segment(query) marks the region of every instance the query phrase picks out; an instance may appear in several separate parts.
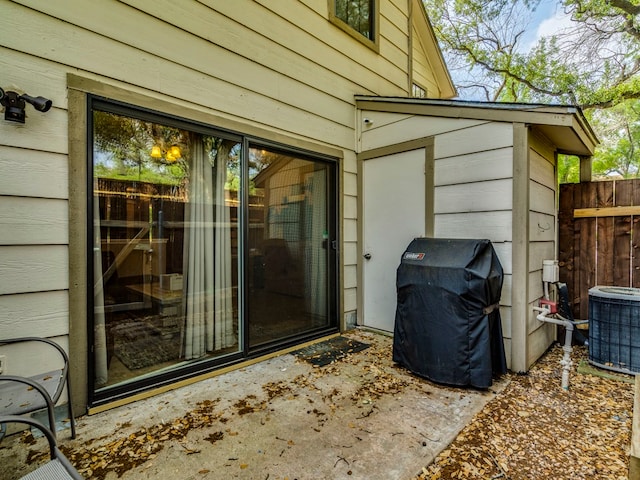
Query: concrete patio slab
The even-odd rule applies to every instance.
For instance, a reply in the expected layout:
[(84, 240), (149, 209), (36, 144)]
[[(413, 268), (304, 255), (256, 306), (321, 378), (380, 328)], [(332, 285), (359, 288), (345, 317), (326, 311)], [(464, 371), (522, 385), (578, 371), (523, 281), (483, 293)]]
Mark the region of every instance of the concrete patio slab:
[[(69, 440), (67, 431), (58, 433), (62, 449), (86, 478), (111, 479), (303, 479), (411, 479), (456, 437), (457, 433), (508, 383), (505, 377), (487, 391), (439, 386), (409, 373), (391, 362), (391, 337), (356, 329), (344, 335), (350, 339), (365, 343), (370, 346), (320, 368), (293, 354), (286, 354), (185, 387), (98, 414), (79, 418), (77, 440)], [(22, 466), (45, 450), (41, 438), (29, 445), (22, 436), (15, 435), (5, 439), (0, 447), (0, 462), (3, 466), (3, 479), (17, 479), (29, 469)]]

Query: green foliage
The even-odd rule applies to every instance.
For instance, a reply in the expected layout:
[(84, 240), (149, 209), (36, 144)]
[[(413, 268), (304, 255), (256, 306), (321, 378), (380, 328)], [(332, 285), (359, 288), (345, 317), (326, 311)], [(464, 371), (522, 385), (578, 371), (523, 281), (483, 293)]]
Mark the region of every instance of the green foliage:
[(604, 111), (595, 112), (591, 119), (592, 124), (603, 134), (602, 142), (599, 146), (593, 162), (593, 170), (597, 177), (639, 178), (640, 160), (640, 100), (629, 100)]
[[(540, 41), (527, 51), (520, 42), (540, 0), (425, 0), (425, 5), (433, 23), (459, 91), (463, 98), (481, 98), (492, 101), (568, 104), (581, 106), (602, 142), (593, 160), (593, 173), (595, 178), (609, 178), (613, 174), (627, 178), (637, 176), (640, 162), (635, 146), (640, 139), (640, 107), (640, 0), (565, 0), (557, 2), (572, 19), (572, 26)], [(567, 181), (576, 178), (577, 164), (569, 160), (559, 166), (559, 178)]]
[(372, 38), (371, 31), (371, 5), (372, 5), (370, 0), (335, 0), (335, 15), (347, 24), (363, 35), (367, 38)]
[(558, 155), (558, 183), (579, 183), (580, 179), (580, 160), (578, 157), (565, 155)]
[[(184, 159), (188, 154), (188, 133), (180, 130), (132, 118), (97, 110), (93, 112), (94, 135), (94, 175), (98, 177), (141, 181), (162, 184), (176, 185), (184, 182), (188, 175), (188, 165)], [(161, 145), (164, 149), (168, 145), (179, 146), (183, 157), (172, 163), (163, 158), (151, 158), (151, 150), (154, 145)]]

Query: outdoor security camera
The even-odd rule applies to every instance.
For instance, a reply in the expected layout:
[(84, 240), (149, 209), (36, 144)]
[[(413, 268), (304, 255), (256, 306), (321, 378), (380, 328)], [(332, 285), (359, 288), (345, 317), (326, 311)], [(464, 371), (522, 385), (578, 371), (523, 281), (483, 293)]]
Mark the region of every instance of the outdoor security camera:
[(35, 97), (30, 96), (26, 94), (20, 95), (23, 100), (30, 104), (38, 111), (42, 112), (46, 112), (50, 109), (52, 105), (52, 100), (48, 99), (41, 96)]
[(25, 123), (25, 102), (31, 104), (37, 111), (46, 112), (52, 107), (52, 101), (41, 96), (33, 97), (26, 94), (21, 95), (14, 91), (5, 91), (0, 88), (0, 105), (5, 106), (5, 120), (20, 123)]

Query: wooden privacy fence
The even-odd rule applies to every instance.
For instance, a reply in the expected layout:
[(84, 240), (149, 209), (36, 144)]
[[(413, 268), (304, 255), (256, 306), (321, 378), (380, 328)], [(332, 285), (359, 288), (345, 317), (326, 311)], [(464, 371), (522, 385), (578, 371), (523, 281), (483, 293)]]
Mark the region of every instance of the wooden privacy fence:
[(579, 319), (588, 319), (588, 289), (596, 285), (610, 285), (640, 288), (640, 254), (637, 250), (640, 246), (640, 180), (618, 180), (560, 185), (559, 200), (559, 249), (560, 281), (567, 283), (569, 292), (572, 299), (574, 316)]

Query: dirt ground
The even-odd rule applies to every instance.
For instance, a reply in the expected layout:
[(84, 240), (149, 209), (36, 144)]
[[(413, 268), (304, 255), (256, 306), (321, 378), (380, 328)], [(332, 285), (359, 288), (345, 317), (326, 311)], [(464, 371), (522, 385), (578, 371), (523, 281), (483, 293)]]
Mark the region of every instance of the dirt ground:
[[(271, 480), (334, 479), (429, 480), (458, 478), (490, 480), (551, 479), (627, 479), (633, 398), (633, 377), (606, 378), (577, 371), (588, 352), (578, 347), (572, 354), (574, 364), (568, 392), (560, 387), (562, 349), (556, 345), (525, 375), (507, 374), (486, 391), (438, 386), (408, 373), (391, 362), (391, 338), (359, 330), (344, 336), (368, 345), (363, 351), (352, 351), (325, 366), (316, 366), (299, 356), (287, 354), (151, 398), (79, 419), (77, 440), (69, 440), (67, 431), (59, 432), (61, 448), (87, 479), (248, 479)], [(44, 442), (28, 433), (6, 438), (0, 446), (0, 462), (3, 480), (17, 479), (44, 458)]]
[(562, 348), (556, 344), (526, 375), (510, 375), (509, 385), (474, 418), (448, 447), (440, 453), (432, 464), (426, 466), (417, 478), (430, 480), (463, 478), (472, 479), (528, 480), (535, 479), (573, 480), (588, 479), (626, 480), (628, 476), (629, 454), (632, 422), (634, 378), (627, 375), (609, 375), (608, 371), (586, 366), (588, 355), (586, 347), (575, 347), (571, 357), (574, 363), (570, 379), (570, 388), (566, 391), (560, 388)]

